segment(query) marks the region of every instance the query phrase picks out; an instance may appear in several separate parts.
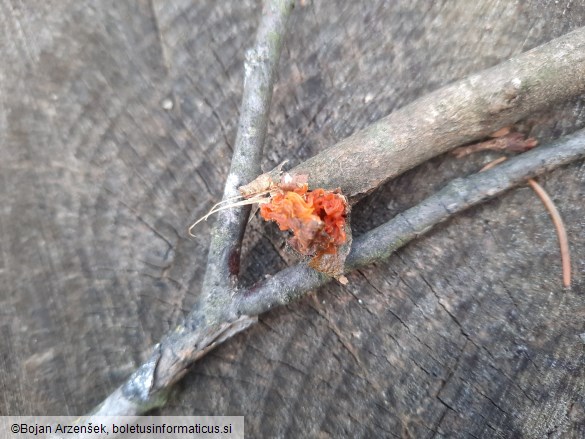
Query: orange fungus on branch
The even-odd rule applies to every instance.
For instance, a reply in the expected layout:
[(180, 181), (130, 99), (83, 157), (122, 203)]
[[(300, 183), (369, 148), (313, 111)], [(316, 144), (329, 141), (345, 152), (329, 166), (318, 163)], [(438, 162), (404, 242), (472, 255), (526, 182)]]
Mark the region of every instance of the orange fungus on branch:
[[(283, 163), (273, 170), (261, 175), (251, 182), (239, 188), (243, 200), (233, 203), (232, 206), (259, 203), (261, 216), (268, 221), (276, 221), (281, 231), (291, 231), (293, 236), (288, 241), (291, 247), (301, 254), (311, 257), (308, 265), (316, 270), (333, 277), (339, 278), (345, 270), (345, 261), (350, 249), (352, 240), (350, 227), (348, 225), (350, 210), (347, 200), (338, 189), (332, 191), (320, 188), (309, 190), (308, 175), (292, 175), (282, 172)], [(215, 211), (230, 207), (228, 206), (215, 207)]]
[(260, 209), (261, 216), (266, 220), (271, 220), (276, 222), (281, 230), (289, 230), (294, 234), (289, 244), (300, 253), (309, 256), (336, 253), (338, 247), (346, 242), (346, 234), (345, 230), (347, 209), (347, 201), (340, 193), (318, 188), (309, 192), (307, 183), (293, 184), (284, 180), (279, 189), (271, 197), (269, 202), (261, 204)]
[(346, 199), (341, 193), (339, 189), (332, 191), (320, 188), (309, 190), (307, 175), (298, 175), (282, 174), (283, 163), (276, 168), (259, 176), (251, 182), (239, 187), (240, 195), (224, 199), (212, 207), (210, 211), (190, 226), (189, 233), (198, 224), (214, 213), (230, 208), (259, 203), (261, 215), (265, 220), (276, 221), (281, 231), (291, 231), (293, 236), (288, 241), (292, 248), (304, 255), (312, 257), (308, 265), (318, 271), (334, 277), (340, 277), (344, 273), (346, 257), (349, 253), (352, 241), (351, 230), (348, 224), (350, 209)]
[(345, 228), (346, 212), (346, 202), (344, 197), (339, 194), (319, 188), (313, 191), (308, 193), (308, 200), (314, 207), (316, 212), (325, 224), (324, 230), (331, 238), (332, 243), (336, 245), (342, 245), (346, 240)]

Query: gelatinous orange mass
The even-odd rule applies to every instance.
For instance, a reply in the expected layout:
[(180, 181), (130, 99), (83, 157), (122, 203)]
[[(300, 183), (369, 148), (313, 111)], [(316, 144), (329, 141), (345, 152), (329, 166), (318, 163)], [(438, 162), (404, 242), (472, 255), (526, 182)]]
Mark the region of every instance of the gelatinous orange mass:
[(292, 220), (297, 220), (303, 223), (311, 221), (315, 221), (319, 222), (320, 218), (314, 213), (314, 209), (311, 205), (307, 203), (303, 196), (291, 191), (292, 192), (278, 193), (272, 197), (271, 202), (262, 204), (260, 208), (262, 217), (266, 220), (272, 220), (277, 222), (281, 230), (293, 230), (291, 223)]
[(338, 245), (343, 244), (346, 240), (345, 229), (345, 209), (346, 211), (345, 200), (340, 196), (330, 191), (326, 191), (323, 189), (316, 189), (307, 194), (307, 200), (309, 204), (313, 205), (316, 213), (325, 222), (325, 231), (331, 238), (333, 244)]
[(304, 254), (335, 253), (338, 246), (346, 242), (345, 225), (346, 203), (344, 197), (331, 191), (320, 189), (309, 191), (307, 184), (290, 191), (280, 191), (273, 195), (270, 202), (261, 205), (260, 210), (261, 216), (266, 220), (271, 220), (276, 222), (281, 230), (291, 230), (294, 236), (291, 240), (291, 244), (295, 249)]

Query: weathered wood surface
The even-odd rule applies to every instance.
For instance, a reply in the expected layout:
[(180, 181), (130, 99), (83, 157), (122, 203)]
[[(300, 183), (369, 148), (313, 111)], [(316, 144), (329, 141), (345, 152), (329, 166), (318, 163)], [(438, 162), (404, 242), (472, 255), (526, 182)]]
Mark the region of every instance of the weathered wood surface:
[[(186, 238), (186, 225), (204, 213), (221, 194), (235, 132), (242, 85), (244, 49), (252, 44), (261, 6), (256, 2), (139, 1), (135, 2), (12, 2), (0, 2), (2, 38), (0, 42), (0, 367), (0, 414), (82, 414), (104, 398), (144, 359), (148, 349), (188, 311), (200, 288), (209, 238), (204, 224), (194, 240)], [(547, 213), (529, 188), (523, 188), (457, 218), (410, 245), (386, 262), (349, 275), (349, 286), (330, 285), (303, 301), (261, 316), (262, 322), (201, 360), (182, 384), (163, 414), (243, 414), (251, 437), (582, 437), (585, 433), (584, 319), (585, 315), (585, 166), (578, 162), (541, 179), (567, 221), (573, 256), (574, 286), (562, 291), (556, 236)], [(306, 2), (294, 12), (274, 95), (265, 170), (288, 158), (293, 165), (431, 90), (585, 25), (585, 7), (581, 1), (415, 2)], [(419, 201), (455, 176), (471, 173), (495, 155), (481, 154), (462, 161), (444, 155), (387, 184), (353, 209), (354, 230), (359, 234)], [(275, 229), (252, 220), (242, 260), (246, 283), (279, 269), (292, 260)], [(530, 118), (523, 126), (544, 142), (585, 125), (585, 105), (582, 98)]]

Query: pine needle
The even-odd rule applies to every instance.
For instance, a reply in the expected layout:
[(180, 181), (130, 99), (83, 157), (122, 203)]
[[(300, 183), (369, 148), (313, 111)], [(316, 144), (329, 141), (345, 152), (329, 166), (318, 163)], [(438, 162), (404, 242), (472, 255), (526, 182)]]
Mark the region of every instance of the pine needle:
[[(565, 288), (569, 288), (571, 284), (571, 274), (570, 251), (568, 243), (568, 238), (565, 226), (561, 216), (553, 201), (544, 189), (533, 179), (528, 179), (529, 184), (541, 200), (548, 211), (551, 217), (557, 233), (560, 248), (563, 279), (563, 285)], [(485, 165), (479, 172), (482, 172), (487, 170), (506, 160), (506, 157), (501, 157)]]
[(568, 239), (565, 227), (561, 216), (553, 201), (544, 189), (533, 179), (529, 179), (528, 182), (531, 187), (539, 197), (549, 212), (556, 229), (561, 253), (561, 257), (563, 276), (563, 285), (565, 288), (569, 288), (571, 284), (571, 273), (570, 252), (568, 243)]

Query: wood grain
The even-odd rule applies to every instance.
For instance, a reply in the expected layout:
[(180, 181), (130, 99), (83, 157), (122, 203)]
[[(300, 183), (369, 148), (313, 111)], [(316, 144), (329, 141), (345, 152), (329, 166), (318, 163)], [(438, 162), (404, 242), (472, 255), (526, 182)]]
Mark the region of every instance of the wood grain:
[[(200, 288), (209, 240), (205, 224), (194, 241), (187, 238), (186, 227), (218, 200), (228, 170), (242, 89), (244, 49), (252, 44), (261, 4), (250, 1), (22, 2), (0, 1), (0, 60), (0, 335), (0, 414), (82, 414), (116, 388), (145, 358), (148, 349), (189, 310)], [(254, 437), (582, 437), (585, 430), (583, 348), (585, 236), (584, 223), (585, 169), (577, 163), (540, 180), (566, 220), (573, 258), (574, 282), (569, 292), (560, 288), (556, 240), (546, 212), (526, 188), (464, 214), (380, 264), (350, 274), (347, 287), (330, 284), (303, 302), (265, 314), (257, 325), (198, 362), (162, 414), (245, 414), (247, 432)], [(585, 25), (585, 8), (579, 1), (420, 2), (308, 2), (294, 11), (274, 95), (264, 170), (270, 169), (287, 158), (295, 165), (427, 93)], [(440, 156), (391, 181), (353, 208), (354, 231), (358, 235), (420, 201), (455, 176), (472, 173), (493, 157), (489, 153), (463, 160)], [(244, 278), (248, 283), (282, 268), (295, 259), (282, 248), (283, 239), (276, 230), (252, 219), (242, 256)], [(527, 132), (543, 143), (585, 125), (584, 100), (576, 99), (521, 121)]]

